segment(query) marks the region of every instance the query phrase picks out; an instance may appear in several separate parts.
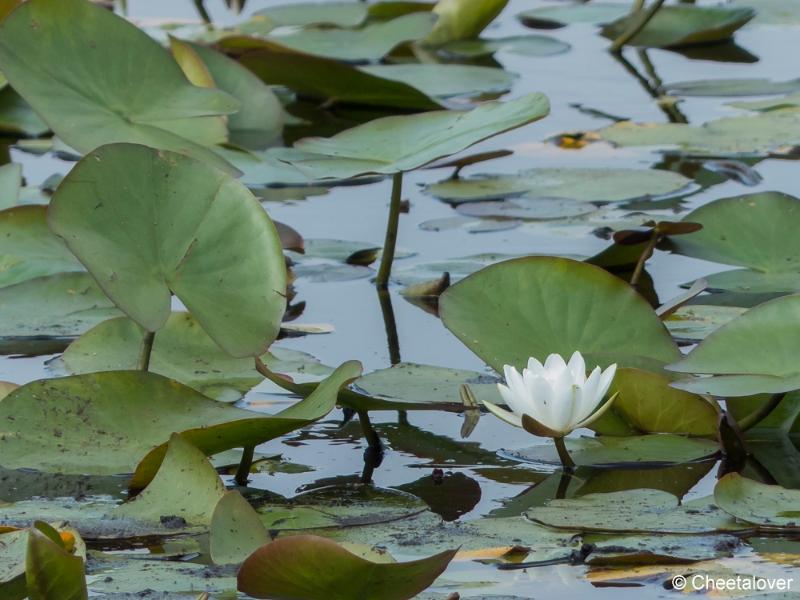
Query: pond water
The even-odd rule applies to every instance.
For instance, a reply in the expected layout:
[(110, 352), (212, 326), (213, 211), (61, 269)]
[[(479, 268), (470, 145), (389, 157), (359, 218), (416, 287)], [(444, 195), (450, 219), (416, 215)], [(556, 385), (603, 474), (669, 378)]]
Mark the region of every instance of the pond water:
[[(578, 25), (542, 32), (570, 44), (570, 51), (547, 57), (524, 56), (501, 51), (493, 58), (505, 69), (519, 75), (506, 99), (537, 91), (547, 94), (553, 108), (547, 118), (479, 144), (470, 151), (513, 150), (513, 155), (465, 168), (462, 174), (509, 172), (535, 167), (664, 168), (665, 155), (646, 148), (614, 148), (602, 142), (571, 150), (546, 141), (556, 134), (594, 130), (612, 123), (607, 118), (576, 109), (577, 105), (641, 122), (667, 123), (667, 117), (642, 84), (619, 59), (607, 52), (608, 40), (598, 35), (593, 25)], [(537, 443), (528, 434), (485, 415), (467, 440), (461, 440), (462, 415), (421, 410), (401, 417), (394, 411), (370, 413), (374, 426), (386, 442), (385, 458), (371, 477), (376, 486), (417, 492), (437, 513), (466, 522), (490, 515), (510, 517), (549, 498), (535, 489), (553, 470), (515, 464), (502, 456)], [(439, 319), (401, 297), (399, 284), (389, 289), (393, 319), (388, 317), (370, 278), (322, 281), (299, 277), (294, 302), (306, 302), (298, 323), (332, 325), (334, 332), (282, 340), (279, 346), (308, 352), (329, 366), (352, 358), (362, 361), (366, 373), (400, 361), (488, 372), (486, 365), (444, 327)], [(457, 216), (453, 207), (423, 192), (422, 186), (448, 177), (450, 169), (421, 169), (407, 175), (403, 194), (410, 202), (409, 212), (401, 214), (398, 247), (415, 253), (395, 261), (396, 274), (420, 264), (485, 253), (592, 256), (610, 244), (587, 227), (567, 226), (558, 221), (528, 222), (507, 230), (472, 233), (463, 228), (433, 231), (420, 227), (430, 221)], [(584, 566), (561, 565), (507, 572), (476, 562), (455, 561), (431, 592), (445, 595), (458, 590), (462, 597), (578, 598), (660, 598), (674, 595), (662, 585), (669, 575), (654, 569), (652, 577), (616, 585)], [(798, 27), (751, 24), (737, 33), (736, 40), (748, 62), (714, 60), (715, 47), (705, 49), (708, 58), (690, 58), (676, 51), (627, 49), (623, 55), (645, 80), (678, 81), (724, 78), (764, 78), (782, 81), (797, 77)], [(342, 427), (343, 412), (337, 409), (316, 425), (263, 445), (258, 450), (310, 468), (272, 474), (254, 474), (249, 485), (289, 497), (318, 486), (358, 481), (362, 473), (365, 444), (356, 418)], [(325, 194), (264, 201), (271, 218), (294, 227), (307, 240), (326, 238), (362, 242), (365, 249), (382, 245), (391, 180), (362, 185), (333, 187)], [(677, 202), (663, 202), (651, 214), (663, 219), (677, 219), (692, 209), (719, 198), (772, 190), (800, 196), (797, 165), (793, 160), (765, 159), (752, 166), (762, 178), (752, 186), (730, 178)], [(646, 265), (661, 303), (681, 293), (680, 285), (727, 267), (659, 251)], [(21, 384), (54, 374), (46, 364), (57, 355), (29, 357), (8, 356), (0, 360), (0, 379)], [(197, 19), (191, 1), (128, 0), (132, 19)], [(12, 148), (11, 159), (22, 164), (28, 185), (37, 185), (55, 173), (66, 174), (72, 164), (50, 156), (37, 157)], [(688, 123), (697, 124), (735, 113), (720, 97), (685, 98), (678, 106)], [(513, 17), (523, 10), (554, 4), (532, 0), (513, 0), (485, 35), (495, 37), (532, 33)], [(692, 465), (664, 476), (669, 479), (695, 478), (683, 501), (713, 493), (717, 465)], [(267, 381), (250, 392), (239, 404), (272, 413), (295, 400)], [(637, 487), (641, 473), (634, 472), (595, 491), (614, 491)], [(216, 23), (232, 23), (239, 19), (214, 0), (207, 6)], [(243, 16), (278, 2), (250, 0)], [(730, 569), (762, 559), (745, 555), (729, 561)], [(435, 469), (445, 469), (446, 484), (434, 486)], [(582, 472), (575, 477), (589, 479), (593, 474)], [(396, 558), (406, 557), (394, 548)]]

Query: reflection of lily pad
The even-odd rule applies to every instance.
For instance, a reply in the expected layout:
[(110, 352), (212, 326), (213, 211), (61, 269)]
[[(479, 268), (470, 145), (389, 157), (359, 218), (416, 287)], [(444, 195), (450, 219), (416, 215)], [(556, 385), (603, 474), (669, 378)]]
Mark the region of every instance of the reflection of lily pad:
[(682, 175), (668, 171), (635, 169), (587, 169), (541, 168), (521, 171), (515, 174), (501, 175), (477, 175), (462, 179), (450, 179), (425, 187), (427, 192), (449, 202), (464, 202), (494, 199), (523, 195), (534, 198), (560, 198), (589, 202), (616, 202), (646, 199), (650, 197), (674, 194), (687, 188), (692, 182)]

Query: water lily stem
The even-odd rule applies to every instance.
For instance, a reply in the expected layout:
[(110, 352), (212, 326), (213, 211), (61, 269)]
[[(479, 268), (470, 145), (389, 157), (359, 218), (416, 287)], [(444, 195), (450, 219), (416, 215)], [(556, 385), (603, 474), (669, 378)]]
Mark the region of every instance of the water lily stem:
[(628, 28), (619, 36), (614, 40), (610, 48), (611, 52), (620, 52), (622, 48), (630, 42), (647, 24), (656, 14), (664, 3), (665, 0), (654, 0), (646, 10), (641, 9), (634, 13), (630, 16)]
[(286, 390), (301, 396), (305, 396), (303, 388), (286, 377), (280, 375), (270, 370), (266, 365), (259, 357), (255, 357), (255, 367), (258, 372), (267, 379)]
[(138, 365), (140, 371), (148, 371), (149, 367), (155, 335), (155, 332), (147, 331), (142, 342)]
[(570, 455), (566, 447), (565, 441), (565, 437), (556, 437), (558, 438), (553, 438), (555, 443), (556, 449), (558, 453), (559, 458), (565, 470), (571, 470), (575, 468), (575, 464)]
[(630, 286), (637, 286), (644, 270), (645, 265), (647, 261), (652, 255), (659, 238), (659, 233), (654, 229), (651, 237), (641, 254), (638, 260), (630, 280)]
[(401, 206), (402, 186), (403, 172), (393, 174), (391, 198), (385, 240), (382, 252), (381, 262), (376, 280), (376, 285), (380, 288), (386, 288), (388, 285), (395, 253), (395, 249), (399, 224), (399, 218)]
[(255, 446), (244, 446), (242, 456), (234, 478), (235, 482), (238, 486), (246, 486), (248, 481), (250, 472), (252, 465), (254, 456)]
[(774, 411), (784, 398), (786, 396), (786, 392), (774, 394), (760, 407), (740, 420), (738, 424), (741, 431), (747, 431), (762, 421)]
[(357, 412), (364, 436), (371, 448), (378, 449), (382, 448), (382, 442), (372, 426), (367, 410), (358, 410)]
[(211, 24), (212, 20), (206, 8), (203, 0), (194, 0), (194, 4), (197, 11), (204, 23)]

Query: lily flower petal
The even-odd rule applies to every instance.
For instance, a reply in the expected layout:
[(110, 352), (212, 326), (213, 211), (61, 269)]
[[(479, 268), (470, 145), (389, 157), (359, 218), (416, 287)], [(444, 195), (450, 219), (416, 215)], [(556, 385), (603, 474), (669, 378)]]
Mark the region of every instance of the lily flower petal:
[(490, 412), (504, 421), (516, 427), (522, 428), (522, 422), (520, 417), (510, 412), (505, 410), (490, 402), (484, 400), (483, 403)]
[(607, 401), (596, 411), (586, 419), (575, 426), (575, 430), (576, 429), (587, 427), (601, 417), (613, 404), (619, 395), (619, 393), (616, 393)]

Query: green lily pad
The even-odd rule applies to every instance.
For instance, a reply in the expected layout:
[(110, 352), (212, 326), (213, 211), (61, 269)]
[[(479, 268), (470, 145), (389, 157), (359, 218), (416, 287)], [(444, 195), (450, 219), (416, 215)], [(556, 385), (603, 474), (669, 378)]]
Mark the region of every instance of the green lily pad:
[[(189, 154), (222, 168), (229, 168), (228, 164), (204, 146), (225, 142), (228, 136), (223, 123), (217, 116), (236, 112), (239, 103), (225, 92), (195, 87), (188, 82), (177, 65), (158, 43), (130, 23), (98, 5), (80, 0), (35, 0), (21, 6), (0, 24), (0, 68), (11, 84), (44, 119), (59, 138), (78, 151), (87, 153), (102, 145), (117, 142), (138, 143)], [(87, 73), (95, 74), (90, 82), (86, 77)]]
[(172, 293), (183, 302), (207, 333), (230, 355), (244, 357), (263, 353), (277, 336), (285, 308), (286, 272), (279, 235), (269, 217), (245, 186), (223, 173), (185, 156), (132, 144), (116, 144), (100, 148), (83, 159), (61, 183), (48, 208), (48, 225), (83, 263), (116, 305), (144, 328), (154, 332), (164, 326), (170, 314)]
[(717, 482), (714, 492), (715, 500), (719, 507), (737, 519), (749, 523), (763, 527), (796, 530), (800, 529), (800, 491), (787, 489), (777, 485), (768, 485), (743, 477), (737, 473), (729, 473)]
[(507, 4), (509, 0), (438, 0), (432, 11), (438, 18), (433, 29), (424, 42), (430, 45), (440, 45), (457, 40), (461, 40), (477, 38), (482, 31), (500, 14)]
[(550, 500), (545, 505), (533, 508), (525, 515), (535, 522), (560, 529), (568, 529), (586, 532), (704, 534), (748, 529), (738, 524), (727, 514), (713, 504), (709, 498), (701, 498), (680, 504), (677, 497), (669, 493), (651, 489), (636, 489), (622, 492), (588, 494), (579, 498)]
[(339, 103), (401, 108), (417, 110), (433, 110), (443, 107), (440, 103), (414, 87), (402, 82), (395, 81), (372, 75), (356, 67), (327, 58), (299, 52), (270, 41), (251, 38), (228, 38), (222, 42), (223, 46), (248, 50), (239, 61), (267, 84), (286, 86), (302, 96), (333, 101)]
[(88, 600), (88, 594), (84, 572), (84, 561), (81, 557), (72, 555), (62, 546), (37, 529), (33, 527), (28, 533), (26, 567), (26, 576), (28, 596), (30, 600), (51, 600), (57, 597), (64, 600)]
[(215, 509), (225, 492), (225, 487), (204, 453), (178, 434), (172, 434), (164, 458), (156, 475), (144, 490), (134, 498), (115, 509), (111, 515), (115, 518), (130, 519), (153, 523), (162, 523), (167, 519), (179, 520), (188, 525), (210, 526)]
[(760, 25), (779, 25), (783, 26), (800, 24), (800, 15), (798, 15), (796, 6), (792, 0), (758, 0), (757, 4), (751, 0), (731, 0), (730, 6), (753, 7), (757, 9), (756, 17), (753, 22)]
[(670, 239), (673, 251), (695, 258), (726, 264), (747, 267), (747, 270), (726, 271), (706, 278), (711, 289), (718, 289), (749, 292), (800, 291), (800, 246), (791, 233), (795, 226), (800, 226), (800, 199), (776, 192), (765, 192), (717, 200), (698, 208), (685, 216), (684, 220), (703, 224), (703, 229), (689, 236)]
[(341, 27), (356, 27), (364, 21), (368, 14), (368, 6), (358, 2), (335, 1), (333, 2), (304, 2), (274, 6), (256, 11), (255, 15), (266, 17), (274, 26), (296, 26), (323, 25)]
[(551, 28), (574, 24), (599, 24), (610, 23), (630, 13), (630, 5), (593, 2), (590, 3), (576, 3), (541, 7), (527, 10), (518, 14), (517, 18), (527, 26)]
[(0, 289), (0, 306), (2, 317), (0, 321), (0, 338), (8, 339), (29, 338), (53, 338), (76, 337), (106, 319), (118, 317), (121, 313), (103, 293), (88, 273), (63, 273), (32, 279)]
[(747, 309), (734, 306), (720, 306), (696, 304), (681, 307), (668, 317), (664, 322), (673, 337), (680, 341), (696, 342), (704, 339), (719, 328), (742, 314)]
[[(284, 411), (280, 417), (261, 416), (208, 399), (192, 389), (155, 374), (135, 371), (107, 372), (38, 381), (20, 387), (0, 401), (0, 419), (7, 434), (0, 440), (3, 466), (10, 468), (28, 468), (57, 473), (114, 474), (131, 472), (138, 461), (147, 454), (136, 475), (140, 488), (148, 483), (157, 470), (166, 450), (164, 443), (174, 431), (183, 432), (188, 440), (209, 454), (236, 447), (258, 443), (277, 437), (309, 423), (308, 414), (296, 412), (309, 410), (314, 418), (324, 415), (332, 408), (343, 375), (346, 382), (358, 375), (350, 366), (319, 388), (319, 394)], [(51, 415), (51, 426), (43, 426), (42, 414)], [(335, 383), (336, 390), (327, 389)]]
[[(721, 42), (730, 39), (736, 31), (755, 17), (757, 11), (752, 8), (734, 8), (722, 6), (699, 6), (691, 4), (663, 5), (644, 28), (631, 39), (629, 43), (635, 46), (661, 48), (676, 47)], [(632, 17), (625, 16), (603, 27), (602, 34), (610, 39), (615, 39), (628, 29)]]
[(790, 155), (793, 147), (800, 144), (800, 109), (788, 108), (754, 115), (728, 117), (710, 121), (701, 126), (697, 126), (678, 123), (654, 124), (642, 124), (626, 121), (615, 124), (596, 132), (601, 138), (621, 147), (651, 146), (656, 147), (668, 147), (670, 152), (692, 156), (755, 158), (771, 154)]
[(426, 37), (432, 31), (437, 16), (427, 12), (416, 12), (387, 21), (368, 24), (358, 29), (314, 28), (305, 28), (283, 35), (273, 35), (269, 39), (295, 51), (349, 62), (371, 62), (378, 61), (402, 43)]
[(7, 86), (0, 90), (0, 132), (8, 134), (14, 134), (32, 137), (37, 137), (45, 134), (51, 129), (22, 97), (9, 86)]
[(627, 435), (633, 433), (666, 433), (713, 437), (717, 435), (720, 410), (716, 403), (703, 397), (670, 387), (670, 379), (660, 373), (651, 373), (637, 369), (623, 368), (618, 370), (608, 394), (617, 394), (614, 404), (601, 418), (591, 424), (591, 428), (601, 434), (614, 435)]
[(727, 97), (773, 95), (785, 94), (800, 90), (800, 79), (778, 82), (761, 78), (740, 78), (738, 79), (715, 79), (679, 82), (668, 84), (664, 86), (667, 93), (680, 96), (695, 97)]
[(400, 363), (390, 368), (372, 372), (362, 377), (354, 382), (355, 390), (371, 396), (363, 401), (366, 408), (370, 410), (395, 409), (442, 409), (461, 410), (463, 404), (459, 396), (459, 385), (468, 384), (478, 399), (499, 402), (500, 398), (494, 378), (476, 372), (410, 363)]
[(218, 88), (228, 93), (240, 102), (240, 109), (226, 118), (231, 143), (247, 147), (260, 148), (265, 147), (279, 137), (287, 119), (287, 115), (275, 93), (250, 71), (237, 62), (210, 48), (199, 44), (191, 44), (190, 47), (194, 50), (205, 65)]
[(542, 57), (560, 54), (568, 51), (571, 47), (568, 43), (549, 36), (539, 35), (522, 35), (499, 38), (485, 38), (453, 41), (439, 47), (438, 50), (444, 54), (460, 58), (474, 58), (491, 55), (498, 52), (506, 52), (522, 56), (529, 56)]
[(668, 367), (672, 371), (714, 376), (681, 381), (673, 385), (682, 389), (720, 395), (745, 396), (757, 393), (777, 393), (800, 388), (800, 369), (793, 357), (799, 351), (796, 324), (800, 322), (800, 296), (792, 295), (774, 299), (749, 310), (712, 333), (684, 358)]
[[(308, 138), (301, 140), (283, 154), (283, 158), (315, 178), (331, 177), (341, 178), (370, 173), (393, 173), (412, 170), (445, 156), (455, 154), (482, 140), (540, 119), (549, 112), (549, 103), (543, 94), (530, 94), (508, 102), (488, 102), (468, 111), (435, 111), (416, 115), (384, 117), (350, 129), (330, 138)], [(394, 140), (392, 144), (384, 143), (387, 138)]]
[(606, 536), (590, 535), (584, 537), (584, 543), (592, 544), (594, 548), (586, 561), (589, 565), (598, 566), (685, 564), (733, 556), (734, 551), (741, 543), (738, 538), (729, 535), (703, 536), (660, 535), (654, 536)]
[[(157, 332), (154, 340), (149, 370), (176, 380), (212, 398), (228, 401), (236, 400), (253, 387), (263, 381), (263, 376), (258, 373), (251, 358), (235, 358), (221, 351), (189, 313), (172, 313), (164, 327)], [(123, 317), (102, 322), (70, 345), (56, 364), (72, 375), (104, 371), (137, 369), (138, 357), (145, 333), (135, 322)], [(326, 377), (332, 370), (309, 355), (293, 350), (273, 347), (261, 359), (274, 371), (292, 374), (293, 379)]]
[(307, 600), (350, 600), (354, 598), (368, 598), (378, 600), (404, 600), (414, 596), (428, 587), (445, 569), (455, 555), (455, 549), (426, 558), (404, 563), (378, 563), (356, 556), (335, 542), (316, 536), (293, 536), (277, 540), (257, 550), (243, 564), (238, 575), (238, 590), (256, 598), (292, 598)]
[(509, 196), (522, 196), (534, 198), (560, 198), (588, 202), (617, 202), (649, 199), (655, 196), (668, 196), (682, 191), (692, 184), (690, 180), (680, 174), (661, 170), (621, 169), (588, 169), (538, 168), (507, 175), (492, 175), (484, 174), (457, 179), (450, 179), (426, 186), (425, 191), (448, 202), (465, 202), (505, 198)]
[(256, 550), (271, 541), (271, 537), (262, 523), (259, 516), (249, 503), (236, 491), (227, 491), (217, 504), (214, 510), (209, 533), (210, 556), (215, 564), (237, 564), (241, 563)]
[(617, 363), (622, 367), (673, 361), (680, 357), (677, 347), (648, 303), (629, 285), (598, 267), (569, 259), (535, 256), (506, 261), (483, 269), (446, 290), (439, 299), (440, 314), (445, 325), (474, 352), (499, 372), (507, 363), (522, 369), (531, 355), (542, 360), (552, 352), (567, 356), (577, 350), (584, 354), (589, 366)]
[(11, 285), (38, 277), (73, 271), (83, 271), (84, 267), (70, 252), (61, 239), (49, 230), (46, 219), (46, 206), (29, 205), (9, 208), (0, 212), (0, 287)]
[(0, 205), (3, 209), (15, 206), (18, 203), (22, 186), (22, 165), (17, 163), (8, 163), (0, 166)]
[(459, 214), (486, 219), (516, 219), (530, 221), (545, 221), (572, 218), (589, 214), (596, 211), (597, 207), (590, 203), (580, 203), (569, 199), (545, 198), (523, 198), (495, 201), (472, 201), (461, 204), (456, 209)]
[(504, 93), (511, 89), (516, 76), (505, 70), (491, 67), (451, 64), (411, 64), (368, 65), (361, 67), (362, 71), (378, 77), (407, 84), (420, 90), (431, 97), (446, 98), (461, 96), (474, 96), (480, 94)]
[[(610, 436), (567, 438), (566, 444), (572, 458), (577, 465), (600, 467), (621, 468), (644, 465), (650, 467), (662, 466), (707, 460), (714, 457), (719, 450), (718, 444), (709, 440), (690, 438), (678, 435), (664, 434), (631, 436), (620, 437)], [(553, 443), (520, 450), (515, 450), (509, 453), (512, 457), (527, 462), (561, 464)]]
[(727, 105), (737, 108), (755, 111), (768, 111), (787, 108), (800, 108), (800, 93), (795, 93), (775, 98), (770, 98), (762, 100), (750, 101), (741, 101), (731, 102)]

